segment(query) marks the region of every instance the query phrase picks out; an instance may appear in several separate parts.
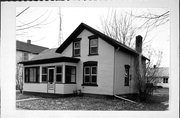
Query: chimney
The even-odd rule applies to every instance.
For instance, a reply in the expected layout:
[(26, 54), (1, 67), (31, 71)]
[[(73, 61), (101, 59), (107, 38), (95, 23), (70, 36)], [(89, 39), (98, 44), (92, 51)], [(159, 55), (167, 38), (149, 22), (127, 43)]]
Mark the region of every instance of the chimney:
[(31, 40), (27, 40), (27, 43), (30, 44), (31, 44)]
[(135, 48), (137, 52), (142, 53), (142, 37), (143, 36), (140, 35), (136, 36), (136, 46), (135, 44), (136, 47)]

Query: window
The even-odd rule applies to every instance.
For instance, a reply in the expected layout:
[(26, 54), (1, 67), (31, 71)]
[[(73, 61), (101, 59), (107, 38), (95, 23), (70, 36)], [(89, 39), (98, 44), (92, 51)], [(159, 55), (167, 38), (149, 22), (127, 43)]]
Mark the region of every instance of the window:
[(98, 39), (90, 39), (89, 42), (89, 55), (97, 55), (98, 53)]
[(129, 86), (129, 70), (130, 66), (129, 65), (125, 65), (125, 77), (124, 86)]
[(27, 67), (29, 68), (25, 68), (25, 83), (38, 83), (39, 81), (39, 67)]
[(97, 86), (97, 62), (93, 61), (88, 61), (90, 62), (84, 62), (84, 76), (83, 85)]
[(73, 56), (78, 57), (76, 56), (80, 56), (80, 41), (76, 41), (74, 42), (73, 43)]
[(47, 82), (47, 67), (42, 67), (42, 82)]
[(25, 61), (29, 59), (28, 54), (29, 53), (25, 52), (23, 54), (23, 60)]
[(65, 83), (76, 83), (76, 67), (74, 66), (65, 66)]
[(62, 66), (57, 66), (56, 69), (56, 82), (62, 83)]
[(163, 83), (168, 83), (168, 78), (163, 78)]

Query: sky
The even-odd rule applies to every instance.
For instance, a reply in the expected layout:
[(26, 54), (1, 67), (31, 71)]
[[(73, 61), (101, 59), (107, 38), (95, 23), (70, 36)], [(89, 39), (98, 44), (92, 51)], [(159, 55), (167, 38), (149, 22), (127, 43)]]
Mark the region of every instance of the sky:
[[(32, 44), (34, 44), (50, 48), (56, 48), (60, 45), (58, 45), (59, 38), (60, 14), (58, 13), (61, 13), (61, 19), (62, 23), (61, 27), (62, 31), (61, 32), (62, 36), (61, 45), (65, 39), (76, 29), (81, 22), (85, 23), (90, 26), (98, 30), (101, 30), (101, 19), (105, 18), (109, 15), (106, 15), (114, 8), (107, 8), (103, 7), (101, 8), (95, 7), (97, 8), (87, 7), (61, 7), (60, 9), (57, 7), (31, 7), (17, 17), (16, 18), (16, 40), (27, 42), (27, 40), (31, 40)], [(170, 27), (169, 23), (166, 23), (166, 24), (158, 28), (153, 30), (150, 34), (148, 38), (153, 40), (151, 40), (148, 44), (153, 49), (162, 51), (163, 53), (161, 64), (162, 67), (168, 67), (169, 65), (169, 52), (170, 46)], [(118, 12), (122, 13), (127, 10), (131, 10), (136, 14), (141, 14), (145, 11), (151, 11), (154, 13), (161, 13), (167, 10), (168, 9), (145, 9), (115, 8)], [(31, 28), (24, 30), (20, 30), (23, 28), (22, 25), (33, 21), (32, 25), (35, 25), (40, 22), (45, 20), (42, 25), (35, 28)], [(26, 8), (27, 7), (17, 7), (16, 10), (16, 15)]]

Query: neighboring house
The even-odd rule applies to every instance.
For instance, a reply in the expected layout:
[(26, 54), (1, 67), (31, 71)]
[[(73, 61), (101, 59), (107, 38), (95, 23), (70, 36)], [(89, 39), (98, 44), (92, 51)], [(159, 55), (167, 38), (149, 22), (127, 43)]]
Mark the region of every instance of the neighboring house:
[(16, 56), (17, 70), (16, 81), (16, 85), (20, 85), (22, 80), (22, 75), (23, 69), (21, 64), (18, 64), (18, 62), (30, 60), (35, 56), (37, 55), (44, 50), (49, 49), (45, 47), (44, 47), (31, 44), (31, 40), (27, 40), (27, 43), (19, 41), (16, 41)]
[(36, 45), (31, 44), (31, 40), (27, 40), (27, 43), (20, 41), (17, 40), (16, 43), (16, 60), (17, 62), (30, 60), (35, 56), (42, 52), (43, 50), (48, 49), (48, 48)]
[[(136, 51), (109, 37), (87, 25), (82, 22), (74, 31), (64, 42), (59, 48), (46, 50), (41, 53), (33, 58), (29, 61), (25, 61), (21, 62), (24, 66), (24, 77), (23, 92), (46, 93), (66, 95), (69, 94), (73, 94), (74, 91), (81, 90), (85, 94), (111, 95), (133, 93), (137, 92), (136, 86), (135, 65), (136, 60), (137, 62), (137, 57), (142, 50), (142, 37), (137, 35), (136, 40)], [(142, 56), (142, 62), (144, 68), (147, 59), (146, 57)]]
[(149, 75), (150, 75), (148, 79), (152, 81), (151, 82), (156, 86), (159, 86), (167, 88), (169, 88), (169, 68), (167, 67), (158, 67), (151, 69), (151, 71)]

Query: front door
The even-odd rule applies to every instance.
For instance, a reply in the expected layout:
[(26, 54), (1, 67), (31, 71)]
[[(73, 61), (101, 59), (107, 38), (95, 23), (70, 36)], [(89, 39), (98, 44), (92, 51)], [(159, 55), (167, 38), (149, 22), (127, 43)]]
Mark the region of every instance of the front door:
[(48, 68), (48, 78), (47, 91), (49, 93), (55, 93), (55, 89), (54, 76), (54, 68)]

